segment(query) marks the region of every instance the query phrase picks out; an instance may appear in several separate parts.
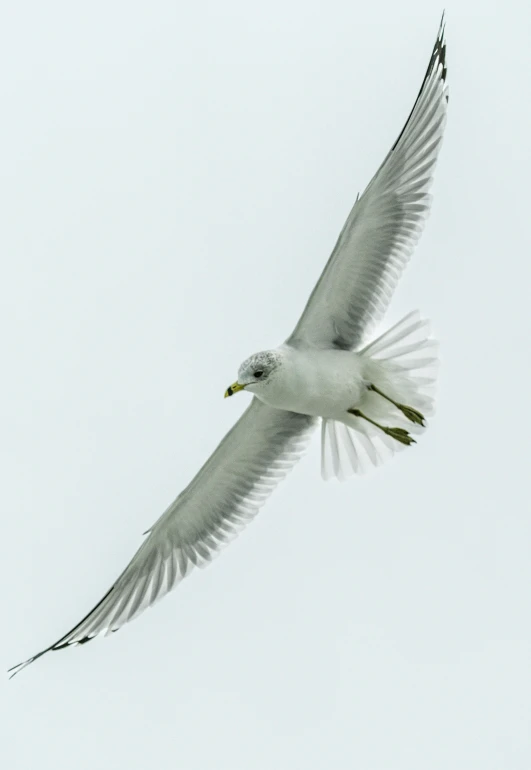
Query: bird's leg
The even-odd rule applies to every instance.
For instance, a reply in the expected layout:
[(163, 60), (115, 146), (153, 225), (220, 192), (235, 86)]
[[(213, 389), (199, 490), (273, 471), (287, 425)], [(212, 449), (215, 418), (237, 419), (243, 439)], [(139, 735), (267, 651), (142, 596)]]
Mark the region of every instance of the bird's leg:
[(412, 422), (421, 425), (423, 428), (425, 425), (425, 418), (419, 411), (411, 407), (398, 403), (382, 392), (373, 384), (369, 384), (368, 390), (373, 391), (391, 403), (404, 414), (405, 417)]
[(403, 444), (408, 446), (416, 442), (406, 430), (401, 428), (393, 428), (381, 425), (367, 416), (358, 409), (349, 409), (348, 412), (357, 417), (364, 419), (381, 430), (386, 434)]

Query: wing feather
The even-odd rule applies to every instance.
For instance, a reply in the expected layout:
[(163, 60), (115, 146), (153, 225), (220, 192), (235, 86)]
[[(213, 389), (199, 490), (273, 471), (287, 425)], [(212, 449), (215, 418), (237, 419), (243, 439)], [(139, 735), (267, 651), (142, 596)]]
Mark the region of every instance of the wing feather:
[(431, 204), (429, 190), (443, 135), (448, 97), (446, 82), (446, 48), (443, 17), (422, 85), (412, 110), (396, 142), (361, 197), (357, 199), (328, 262), (293, 333), (287, 341), (291, 346), (306, 345), (324, 348), (332, 346), (341, 349), (352, 349), (359, 346), (370, 329), (383, 315), (402, 272), (423, 229)]
[(100, 634), (114, 632), (168, 593), (196, 566), (202, 566), (210, 561), (224, 543), (233, 537), (257, 512), (279, 482), (300, 458), (308, 443), (316, 423), (315, 418), (274, 409), (255, 399), (189, 485), (168, 508), (148, 532), (147, 537), (129, 564), (103, 598), (82, 621), (54, 644), (10, 670), (15, 674), (47, 652), (86, 642)]

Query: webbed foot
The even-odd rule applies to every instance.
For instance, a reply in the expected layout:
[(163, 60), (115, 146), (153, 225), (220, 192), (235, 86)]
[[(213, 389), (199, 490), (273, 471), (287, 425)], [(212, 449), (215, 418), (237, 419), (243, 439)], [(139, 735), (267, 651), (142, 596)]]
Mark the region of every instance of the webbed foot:
[(393, 428), (385, 427), (383, 429), (386, 434), (403, 444), (409, 446), (417, 442), (415, 440), (405, 429), (399, 428)]

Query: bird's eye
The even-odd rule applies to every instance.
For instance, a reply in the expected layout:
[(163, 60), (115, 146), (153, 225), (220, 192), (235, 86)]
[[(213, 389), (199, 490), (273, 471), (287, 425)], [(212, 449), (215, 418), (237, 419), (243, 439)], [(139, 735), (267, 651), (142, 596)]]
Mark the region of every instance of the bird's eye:
[(258, 370), (254, 372), (254, 376), (257, 380), (258, 379), (263, 376), (263, 372), (262, 370)]

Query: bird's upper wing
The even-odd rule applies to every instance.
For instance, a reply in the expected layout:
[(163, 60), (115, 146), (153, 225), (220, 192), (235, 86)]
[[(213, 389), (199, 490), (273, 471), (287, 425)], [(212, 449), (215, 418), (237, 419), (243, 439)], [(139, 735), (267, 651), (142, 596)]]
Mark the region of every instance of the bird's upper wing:
[(46, 652), (86, 642), (103, 632), (115, 631), (172, 590), (194, 565), (202, 566), (212, 558), (219, 548), (252, 518), (278, 484), (300, 457), (307, 445), (316, 423), (315, 419), (307, 416), (274, 409), (254, 398), (251, 404), (192, 481), (150, 529), (148, 536), (129, 564), (102, 599), (81, 622), (54, 644), (10, 670), (17, 673)]
[(446, 84), (446, 50), (443, 19), (424, 79), (414, 106), (402, 131), (383, 163), (350, 213), (327, 264), (288, 343), (344, 349), (351, 349), (360, 345), (370, 326), (383, 315), (403, 269), (421, 233), (430, 208), (431, 197), (428, 193), (443, 134), (448, 96)]

